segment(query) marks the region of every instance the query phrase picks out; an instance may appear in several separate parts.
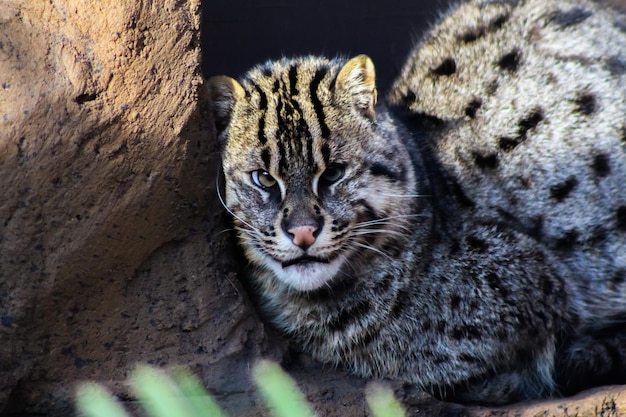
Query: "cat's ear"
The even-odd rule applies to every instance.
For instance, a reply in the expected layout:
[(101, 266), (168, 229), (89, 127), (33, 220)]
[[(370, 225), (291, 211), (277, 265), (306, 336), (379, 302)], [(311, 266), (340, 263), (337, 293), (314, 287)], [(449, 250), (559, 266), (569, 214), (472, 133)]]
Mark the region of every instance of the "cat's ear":
[(360, 55), (351, 59), (343, 66), (338, 75), (335, 83), (336, 93), (343, 95), (346, 94), (350, 97), (354, 105), (365, 115), (370, 118), (375, 119), (375, 114), (374, 107), (377, 100), (377, 91), (375, 83), (375, 71), (373, 62), (367, 55)]
[(222, 134), (228, 125), (231, 116), (232, 110), (236, 102), (244, 98), (245, 92), (242, 86), (235, 80), (229, 77), (220, 75), (209, 78), (206, 83), (207, 92), (215, 123), (218, 141), (223, 141), (224, 139)]

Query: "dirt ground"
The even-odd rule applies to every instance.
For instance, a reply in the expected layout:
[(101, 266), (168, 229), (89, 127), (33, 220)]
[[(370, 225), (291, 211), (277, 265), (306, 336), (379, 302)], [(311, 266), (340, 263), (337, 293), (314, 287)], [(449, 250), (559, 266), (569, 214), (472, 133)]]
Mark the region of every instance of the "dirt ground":
[[(286, 342), (259, 320), (238, 280), (238, 255), (229, 232), (230, 224), (215, 194), (219, 163), (200, 75), (200, 0), (165, 0), (160, 2), (101, 0), (3, 1), (0, 7), (0, 406), (1, 415), (72, 415), (74, 387), (78, 381), (93, 380), (104, 384), (129, 405), (134, 401), (124, 381), (137, 362), (165, 367), (186, 366), (198, 375), (231, 416), (267, 415), (250, 383), (249, 366), (260, 357), (277, 360), (293, 375), (321, 416), (362, 416), (367, 414), (363, 395), (366, 382), (324, 367), (292, 351)], [(442, 403), (409, 387), (394, 385), (397, 394), (413, 415), (436, 416), (626, 415), (626, 389), (608, 386), (576, 399), (517, 405), (502, 409), (482, 409)]]

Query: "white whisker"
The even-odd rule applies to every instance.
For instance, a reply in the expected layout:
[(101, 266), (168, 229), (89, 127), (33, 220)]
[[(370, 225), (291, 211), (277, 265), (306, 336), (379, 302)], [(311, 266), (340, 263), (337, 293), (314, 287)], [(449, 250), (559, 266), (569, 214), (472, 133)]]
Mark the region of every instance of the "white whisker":
[(354, 232), (353, 231), (353, 235), (358, 236), (362, 235), (375, 234), (377, 233), (382, 234), (386, 234), (393, 235), (401, 237), (405, 237), (407, 236), (403, 233), (396, 231), (392, 230), (380, 229), (359, 229)]
[(403, 231), (408, 233), (412, 233), (413, 229), (407, 225), (404, 225), (393, 222), (385, 221), (373, 221), (369, 222), (358, 223), (353, 226), (354, 231), (355, 230), (368, 229), (372, 227), (379, 226), (391, 226), (395, 229), (399, 229)]
[(256, 228), (235, 214), (226, 204), (223, 199), (220, 191), (219, 182), (219, 172), (216, 176), (216, 190), (219, 200), (224, 208), (236, 219), (251, 229), (256, 231)]
[(236, 230), (234, 227), (232, 228), (227, 228), (220, 231), (215, 234), (215, 236), (218, 236), (225, 233), (229, 233)]
[(402, 198), (427, 198), (431, 197), (431, 195), (413, 194), (396, 194), (378, 193), (378, 195), (385, 196), (385, 197)]
[(380, 250), (369, 245), (363, 244), (355, 241), (351, 241), (351, 244), (362, 248), (370, 250), (379, 254), (385, 257), (390, 260), (393, 260), (389, 255)]
[(367, 228), (373, 226), (394, 226), (396, 227), (408, 231), (412, 230), (407, 226), (401, 225), (394, 222), (386, 221), (375, 221), (377, 222), (371, 221), (373, 222), (367, 222), (359, 223), (355, 224), (353, 228), (356, 229)]
[(428, 215), (426, 214), (419, 213), (415, 213), (413, 214), (409, 214), (393, 216), (390, 216), (382, 218), (359, 223), (360, 224), (366, 224), (370, 222), (378, 222), (392, 220), (400, 219), (413, 218), (424, 217), (428, 217)]
[(258, 241), (254, 237), (250, 235), (241, 234), (237, 236), (240, 241), (242, 241), (255, 243)]
[(236, 226), (232, 229), (238, 231), (243, 232), (252, 237), (258, 237), (258, 233), (256, 229), (251, 230), (240, 226)]

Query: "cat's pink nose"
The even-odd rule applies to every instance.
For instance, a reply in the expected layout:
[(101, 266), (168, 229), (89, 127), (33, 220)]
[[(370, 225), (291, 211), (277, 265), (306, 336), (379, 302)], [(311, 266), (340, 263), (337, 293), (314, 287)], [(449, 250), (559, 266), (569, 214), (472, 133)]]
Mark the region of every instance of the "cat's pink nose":
[(288, 229), (288, 232), (292, 240), (293, 244), (305, 250), (311, 246), (316, 241), (315, 232), (319, 229), (313, 225), (304, 225), (302, 226), (298, 226)]

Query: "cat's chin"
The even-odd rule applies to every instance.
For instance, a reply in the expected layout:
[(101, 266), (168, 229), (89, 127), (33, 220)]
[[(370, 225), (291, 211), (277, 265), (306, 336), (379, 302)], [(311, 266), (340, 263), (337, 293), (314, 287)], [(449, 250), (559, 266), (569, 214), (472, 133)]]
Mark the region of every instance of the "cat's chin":
[(328, 284), (337, 274), (345, 259), (345, 256), (339, 256), (331, 260), (327, 261), (296, 262), (280, 263), (273, 260), (269, 266), (276, 276), (282, 282), (299, 291), (308, 291), (315, 290)]

